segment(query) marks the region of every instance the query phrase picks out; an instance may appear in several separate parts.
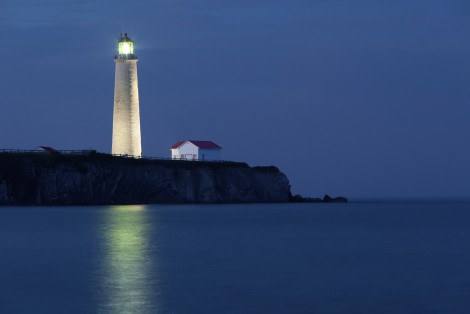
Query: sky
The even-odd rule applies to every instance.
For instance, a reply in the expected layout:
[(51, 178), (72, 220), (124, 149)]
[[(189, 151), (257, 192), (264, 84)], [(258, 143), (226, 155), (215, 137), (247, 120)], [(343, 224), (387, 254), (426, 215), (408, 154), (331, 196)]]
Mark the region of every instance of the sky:
[(223, 147), (223, 159), (244, 161), (252, 165), (275, 165), (289, 177), (293, 193), (306, 196), (341, 195), (356, 199), (470, 198), (470, 3), (466, 0), (236, 0), (132, 0), (1, 0), (0, 5), (0, 34), (2, 38), (0, 88), (0, 148), (32, 149), (42, 144), (60, 149), (95, 149), (101, 152), (111, 152), (114, 81), (114, 61), (119, 34), (126, 32), (135, 42), (135, 52), (139, 58), (138, 68), (143, 155), (169, 157), (171, 145), (180, 140), (211, 140)]

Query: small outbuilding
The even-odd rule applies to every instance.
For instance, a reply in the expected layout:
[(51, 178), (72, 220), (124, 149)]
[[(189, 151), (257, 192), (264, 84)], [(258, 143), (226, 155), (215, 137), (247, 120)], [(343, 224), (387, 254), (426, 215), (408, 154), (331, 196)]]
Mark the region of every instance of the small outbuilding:
[(40, 152), (55, 154), (60, 152), (57, 151), (57, 150), (51, 147), (47, 146), (39, 146), (34, 150)]
[(171, 148), (171, 158), (174, 159), (189, 160), (212, 161), (217, 160), (221, 160), (221, 149), (223, 148), (211, 141), (201, 141), (189, 140), (187, 141), (180, 141), (174, 144)]

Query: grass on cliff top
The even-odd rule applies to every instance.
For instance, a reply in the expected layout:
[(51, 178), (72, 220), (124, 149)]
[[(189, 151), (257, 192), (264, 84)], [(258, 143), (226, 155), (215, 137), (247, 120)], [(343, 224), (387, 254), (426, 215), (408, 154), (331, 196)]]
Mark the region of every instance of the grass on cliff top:
[[(86, 168), (85, 163), (101, 163), (116, 164), (125, 166), (132, 165), (158, 165), (166, 167), (175, 167), (188, 169), (207, 168), (222, 168), (226, 167), (247, 168), (251, 167), (245, 162), (221, 161), (196, 161), (182, 160), (133, 158), (129, 157), (113, 156), (114, 155), (93, 152), (86, 154), (69, 154), (36, 152), (23, 152), (21, 153), (0, 153), (0, 175), (4, 173), (16, 172), (21, 168), (24, 161), (38, 163), (47, 168), (53, 168), (62, 163), (68, 163), (72, 162), (80, 172), (86, 172)], [(278, 168), (274, 166), (257, 166), (252, 168), (257, 171), (268, 172), (279, 172)]]
[(181, 160), (133, 158), (129, 157), (114, 156), (109, 154), (97, 153), (91, 153), (82, 155), (78, 154), (45, 153), (41, 152), (35, 153), (0, 153), (0, 169), (5, 170), (13, 166), (17, 167), (22, 160), (26, 161), (27, 160), (41, 163), (44, 167), (53, 167), (58, 164), (64, 162), (90, 162), (129, 165), (141, 165), (146, 164), (159, 165), (169, 167), (197, 168), (204, 167), (224, 167), (228, 166), (237, 167), (249, 167), (247, 163), (242, 162), (220, 161), (197, 161)]

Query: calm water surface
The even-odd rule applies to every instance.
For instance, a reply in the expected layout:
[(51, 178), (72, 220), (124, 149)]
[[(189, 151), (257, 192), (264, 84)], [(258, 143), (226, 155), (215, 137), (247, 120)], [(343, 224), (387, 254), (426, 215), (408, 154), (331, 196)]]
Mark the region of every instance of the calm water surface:
[(218, 205), (179, 205), (80, 207), (0, 207), (0, 313), (311, 313), (470, 313), (470, 203), (365, 203), (357, 204)]

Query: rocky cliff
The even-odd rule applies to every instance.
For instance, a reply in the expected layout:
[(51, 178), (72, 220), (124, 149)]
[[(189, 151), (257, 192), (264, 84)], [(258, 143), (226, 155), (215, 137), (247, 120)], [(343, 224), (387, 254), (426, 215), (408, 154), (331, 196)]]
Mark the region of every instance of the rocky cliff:
[(150, 160), (116, 157), (104, 154), (72, 155), (35, 153), (31, 154), (0, 154), (0, 204), (24, 205), (121, 204), (182, 203), (237, 203), (260, 202), (288, 202), (291, 198), (290, 185), (287, 177), (275, 167), (249, 167), (246, 163), (223, 162), (203, 162), (160, 160)]

